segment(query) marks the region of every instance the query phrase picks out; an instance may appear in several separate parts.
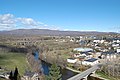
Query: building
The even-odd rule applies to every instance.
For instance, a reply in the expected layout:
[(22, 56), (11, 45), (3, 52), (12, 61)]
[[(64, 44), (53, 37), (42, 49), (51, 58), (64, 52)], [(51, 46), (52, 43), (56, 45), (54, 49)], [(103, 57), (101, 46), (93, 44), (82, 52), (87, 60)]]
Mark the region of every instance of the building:
[(93, 49), (91, 48), (75, 48), (74, 51), (85, 52), (93, 51)]
[(68, 58), (67, 61), (69, 63), (76, 63), (77, 61), (77, 59), (72, 58)]
[(117, 53), (120, 53), (120, 49), (117, 49)]
[(82, 61), (82, 65), (88, 65), (92, 66), (98, 63), (98, 59), (92, 58), (90, 59), (89, 59)]
[(103, 52), (101, 57), (106, 59), (110, 61), (111, 60), (113, 60), (117, 58), (117, 56), (115, 52)]
[(104, 43), (105, 40), (93, 40), (94, 43)]

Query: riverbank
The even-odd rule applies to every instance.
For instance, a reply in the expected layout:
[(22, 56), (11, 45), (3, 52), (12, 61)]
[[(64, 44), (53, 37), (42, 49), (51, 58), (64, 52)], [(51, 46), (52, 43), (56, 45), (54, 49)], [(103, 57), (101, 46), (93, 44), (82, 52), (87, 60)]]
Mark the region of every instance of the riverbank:
[(81, 71), (76, 70), (69, 67), (66, 67), (66, 69), (70, 70), (76, 73), (81, 73)]

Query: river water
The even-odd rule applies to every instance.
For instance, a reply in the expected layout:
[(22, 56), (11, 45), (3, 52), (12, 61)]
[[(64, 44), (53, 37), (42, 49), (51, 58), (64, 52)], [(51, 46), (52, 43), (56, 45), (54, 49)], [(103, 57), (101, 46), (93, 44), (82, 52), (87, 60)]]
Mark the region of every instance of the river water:
[[(77, 74), (77, 73), (71, 71), (66, 69), (61, 69), (60, 67), (60, 69), (62, 76), (62, 80), (65, 80)], [(49, 74), (49, 69), (51, 65), (52, 64), (47, 63), (43, 61), (42, 62), (42, 66), (44, 74), (47, 75)]]
[[(65, 69), (60, 68), (60, 69), (62, 76), (62, 80), (66, 80), (71, 77), (77, 75), (79, 73), (76, 73), (67, 69), (63, 68)], [(41, 61), (42, 66), (40, 66), (42, 69), (44, 74), (47, 75), (49, 74), (49, 69), (51, 65), (51, 64), (44, 62), (46, 61)], [(94, 77), (88, 76), (87, 80), (101, 80), (103, 79), (99, 79)], [(35, 52), (34, 57), (35, 55), (35, 60), (39, 60), (39, 56), (38, 52)]]

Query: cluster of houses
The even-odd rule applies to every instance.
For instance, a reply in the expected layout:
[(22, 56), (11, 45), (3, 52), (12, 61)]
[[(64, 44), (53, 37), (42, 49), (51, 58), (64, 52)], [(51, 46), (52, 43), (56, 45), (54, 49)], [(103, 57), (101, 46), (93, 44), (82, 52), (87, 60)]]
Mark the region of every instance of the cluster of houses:
[(73, 54), (73, 58), (68, 58), (67, 61), (68, 63), (72, 63), (72, 64), (76, 63), (84, 65), (91, 65), (91, 66), (98, 63), (99, 62), (97, 58), (94, 58), (100, 56), (100, 54), (97, 55), (97, 56), (93, 53), (93, 49), (91, 48), (76, 48), (73, 50), (78, 52)]
[[(120, 53), (120, 38), (114, 38), (110, 39), (97, 39), (89, 40), (91, 41), (87, 42), (87, 45), (84, 41), (84, 44), (86, 44), (86, 47), (90, 47), (88, 48), (83, 47), (81, 48), (76, 48), (72, 50), (76, 52), (73, 53), (73, 57), (72, 58), (68, 58), (67, 61), (69, 63), (76, 64), (74, 63), (85, 65), (90, 65), (92, 66), (100, 62), (101, 59), (106, 59), (110, 61), (111, 60), (113, 60), (117, 58)], [(80, 45), (83, 44), (82, 40), (79, 40)]]

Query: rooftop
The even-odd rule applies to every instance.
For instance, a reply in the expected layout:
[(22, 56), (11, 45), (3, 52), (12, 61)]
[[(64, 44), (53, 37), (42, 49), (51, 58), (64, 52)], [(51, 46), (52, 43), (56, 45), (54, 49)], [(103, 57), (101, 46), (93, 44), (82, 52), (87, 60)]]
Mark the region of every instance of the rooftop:
[(97, 60), (98, 59), (92, 58), (84, 61), (93, 62)]
[(83, 52), (93, 51), (93, 49), (91, 48), (75, 48), (74, 50), (78, 51)]

